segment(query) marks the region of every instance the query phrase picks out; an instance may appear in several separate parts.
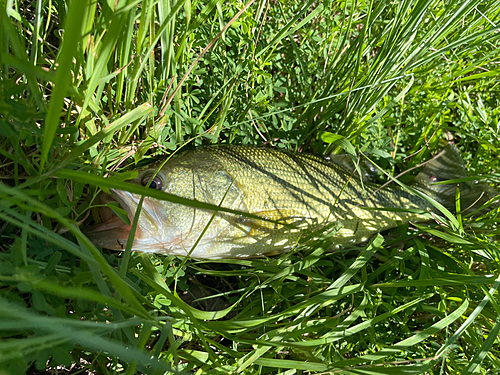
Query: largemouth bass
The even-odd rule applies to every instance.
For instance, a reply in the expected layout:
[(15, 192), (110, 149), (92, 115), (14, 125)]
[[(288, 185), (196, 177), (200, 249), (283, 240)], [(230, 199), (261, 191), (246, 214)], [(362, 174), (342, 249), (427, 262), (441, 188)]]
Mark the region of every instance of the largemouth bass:
[[(238, 258), (277, 254), (291, 249), (305, 236), (335, 226), (332, 246), (354, 244), (367, 240), (372, 234), (412, 221), (429, 221), (429, 212), (439, 212), (428, 200), (393, 183), (383, 187), (360, 178), (353, 165), (350, 169), (345, 158), (324, 158), (274, 149), (249, 146), (211, 146), (188, 151), (172, 159), (159, 170), (156, 165), (139, 171), (138, 177), (132, 182), (182, 197), (256, 215), (263, 220), (225, 212), (218, 212), (150, 198), (144, 200), (132, 249), (144, 252), (171, 254), (196, 258)], [(474, 210), (496, 195), (487, 184), (474, 182), (445, 185), (433, 185), (440, 181), (467, 177), (467, 173), (456, 148), (450, 144), (436, 157), (428, 162), (411, 186), (438, 202), (454, 213), (456, 205), (455, 198), (457, 185), (462, 195), (461, 209)], [(96, 245), (111, 249), (124, 250), (130, 229), (126, 224), (114, 222), (94, 227), (88, 234)], [(129, 192), (110, 189), (112, 194), (132, 220), (141, 196)], [(407, 212), (384, 210), (406, 208)]]

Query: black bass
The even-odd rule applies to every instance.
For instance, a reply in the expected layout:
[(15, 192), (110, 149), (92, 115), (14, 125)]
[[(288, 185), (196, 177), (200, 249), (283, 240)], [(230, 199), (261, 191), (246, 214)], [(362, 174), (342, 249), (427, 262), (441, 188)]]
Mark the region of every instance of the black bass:
[[(393, 182), (384, 188), (360, 178), (354, 167), (349, 168), (345, 158), (324, 158), (274, 149), (249, 146), (211, 146), (188, 151), (172, 159), (159, 170), (155, 166), (141, 170), (133, 182), (182, 197), (256, 215), (269, 221), (223, 212), (217, 212), (150, 198), (144, 199), (132, 250), (212, 259), (252, 257), (275, 254), (292, 249), (301, 238), (333, 224), (336, 228), (332, 246), (360, 243), (375, 233), (412, 221), (429, 221), (429, 212), (438, 212), (428, 200), (411, 193)], [(462, 196), (461, 208), (469, 212), (478, 208), (497, 194), (487, 184), (474, 182), (434, 186), (435, 182), (468, 177), (457, 148), (449, 144), (438, 156), (428, 162), (411, 186), (443, 205), (452, 212), (456, 211), (455, 194), (458, 185)], [(88, 231), (89, 237), (96, 245), (115, 250), (124, 249), (130, 228), (122, 222), (118, 226), (114, 224), (104, 223)], [(110, 189), (113, 196), (127, 212), (132, 222), (140, 196), (129, 192)], [(389, 211), (383, 208), (405, 208), (408, 212)]]

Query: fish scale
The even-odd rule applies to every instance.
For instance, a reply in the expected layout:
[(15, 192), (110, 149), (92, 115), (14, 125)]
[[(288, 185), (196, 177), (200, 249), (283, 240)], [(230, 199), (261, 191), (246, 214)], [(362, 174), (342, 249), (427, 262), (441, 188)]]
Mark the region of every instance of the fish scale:
[[(248, 212), (257, 213), (265, 211), (293, 211), (296, 216), (314, 220), (321, 224), (334, 220), (342, 221), (342, 227), (350, 232), (356, 227), (359, 220), (382, 220), (392, 226), (396, 221), (422, 219), (422, 215), (404, 213), (367, 211), (359, 207), (382, 208), (395, 208), (403, 206), (412, 209), (431, 210), (432, 206), (422, 199), (414, 196), (401, 189), (389, 187), (385, 190), (380, 190), (378, 185), (364, 182), (363, 187), (359, 180), (353, 177), (353, 173), (332, 162), (310, 155), (294, 154), (272, 149), (257, 149), (252, 147), (236, 146), (229, 149), (220, 147), (206, 150), (217, 158), (220, 165), (225, 164), (225, 169), (232, 177), (241, 190), (245, 193)], [(342, 243), (362, 240), (366, 238), (345, 238), (339, 238)], [(193, 158), (201, 157), (193, 152)], [(364, 233), (360, 237), (367, 237)]]
[[(436, 210), (428, 201), (394, 184), (381, 188), (378, 184), (360, 180), (354, 168), (346, 168), (346, 158), (340, 158), (341, 163), (319, 157), (271, 148), (248, 146), (211, 146), (191, 150), (173, 158), (161, 168), (153, 166), (140, 171), (133, 183), (146, 184), (151, 176), (157, 171), (155, 186), (170, 194), (256, 215), (272, 221), (253, 219), (240, 215), (213, 211), (145, 197), (132, 250), (205, 258), (236, 258), (262, 256), (290, 250), (304, 237), (315, 233), (322, 234), (328, 226), (337, 230), (332, 237), (332, 247), (363, 242), (375, 233), (411, 221), (429, 221), (428, 212)], [(462, 160), (454, 146), (447, 146), (439, 156), (430, 161), (416, 179), (413, 187), (441, 203), (453, 213), (456, 186), (460, 188), (464, 197), (463, 208), (475, 198), (477, 207), (496, 194), (487, 184), (431, 185), (441, 175), (462, 178), (467, 176)], [(101, 232), (97, 229), (88, 235), (97, 245), (119, 250), (126, 241), (125, 230), (110, 230), (104, 224)], [(132, 219), (140, 196), (124, 191), (114, 191), (114, 195)], [(383, 211), (384, 208), (405, 208), (415, 211), (409, 212)]]

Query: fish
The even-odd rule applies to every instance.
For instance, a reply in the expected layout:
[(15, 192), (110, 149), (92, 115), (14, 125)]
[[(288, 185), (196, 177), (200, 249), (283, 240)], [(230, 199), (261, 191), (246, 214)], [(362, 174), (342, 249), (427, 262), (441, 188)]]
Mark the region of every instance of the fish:
[[(200, 147), (173, 157), (162, 166), (157, 164), (139, 170), (136, 178), (130, 182), (199, 202), (207, 203), (234, 211), (223, 212), (145, 197), (131, 249), (135, 251), (208, 259), (247, 258), (273, 255), (292, 250), (303, 239), (333, 228), (332, 247), (346, 246), (361, 243), (377, 233), (410, 222), (430, 221), (430, 214), (441, 214), (433, 200), (454, 214), (456, 209), (456, 189), (460, 191), (462, 211), (473, 212), (497, 195), (496, 191), (486, 183), (475, 181), (465, 181), (448, 184), (435, 184), (444, 181), (468, 178), (468, 174), (456, 146), (449, 144), (435, 157), (428, 161), (407, 189), (394, 182), (381, 186), (371, 181), (371, 177), (376, 168), (368, 162), (357, 166), (350, 156), (323, 157), (273, 148), (241, 145), (221, 145)], [(95, 245), (113, 250), (124, 250), (131, 227), (116, 218), (93, 227), (87, 234)], [(109, 189), (113, 197), (127, 213), (130, 220), (134, 217), (141, 196), (127, 191)]]

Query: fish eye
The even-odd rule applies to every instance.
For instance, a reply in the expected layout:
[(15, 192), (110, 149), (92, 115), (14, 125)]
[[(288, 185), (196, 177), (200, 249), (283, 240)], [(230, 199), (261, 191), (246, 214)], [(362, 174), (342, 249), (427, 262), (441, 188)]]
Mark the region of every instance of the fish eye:
[[(163, 183), (162, 179), (158, 176), (155, 176), (152, 180), (151, 177), (152, 176), (145, 176), (142, 180), (141, 182), (143, 186), (158, 190), (160, 190), (162, 189), (164, 184)], [(149, 182), (149, 187), (148, 185)]]

